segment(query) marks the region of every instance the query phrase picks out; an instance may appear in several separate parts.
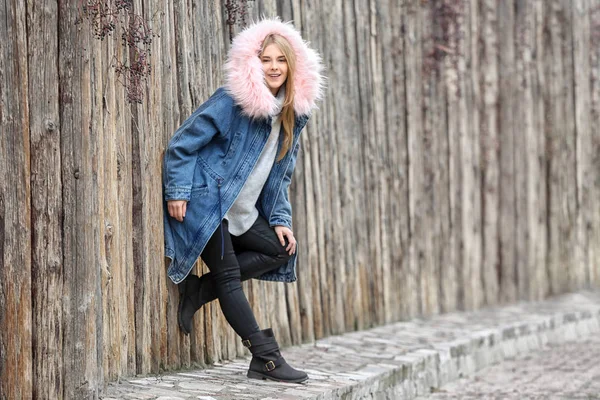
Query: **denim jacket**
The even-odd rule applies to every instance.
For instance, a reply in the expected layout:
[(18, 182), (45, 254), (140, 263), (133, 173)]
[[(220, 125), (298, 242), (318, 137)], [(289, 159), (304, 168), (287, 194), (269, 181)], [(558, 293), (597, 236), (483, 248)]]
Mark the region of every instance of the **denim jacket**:
[[(218, 227), (225, 214), (234, 202), (257, 161), (271, 131), (271, 118), (253, 119), (243, 114), (239, 106), (235, 105), (233, 99), (223, 88), (219, 89), (180, 126), (171, 139), (165, 152), (163, 181), (164, 205), (165, 255), (172, 260), (167, 274), (174, 283), (179, 283), (187, 276), (209, 239)], [(288, 196), (288, 191), (299, 148), (299, 135), (310, 116), (296, 116), (293, 142), (285, 157), (275, 162), (256, 203), (257, 211), (272, 226), (281, 225), (292, 229), (292, 211)], [(284, 265), (258, 278), (265, 280), (291, 282), (296, 280), (295, 270), (297, 255), (297, 250)], [(168, 215), (167, 200), (188, 200), (185, 217), (181, 223)], [(283, 128), (280, 133), (277, 155), (280, 150), (283, 137)]]
[[(282, 160), (275, 161), (256, 204), (257, 211), (271, 226), (280, 225), (292, 228), (292, 211), (288, 196), (288, 190), (300, 146), (299, 137), (319, 99), (323, 96), (324, 78), (321, 74), (323, 67), (320, 56), (310, 48), (292, 24), (282, 22), (277, 18), (260, 20), (239, 33), (232, 42), (224, 68), (226, 82), (180, 126), (171, 139), (165, 152), (163, 175), (165, 254), (171, 261), (167, 274), (174, 283), (179, 283), (187, 276), (209, 240), (234, 202), (255, 165), (271, 131), (271, 118), (278, 108), (277, 101), (265, 83), (262, 65), (258, 56), (265, 36), (272, 33), (283, 36), (293, 49), (295, 56), (294, 72), (286, 83), (292, 86), (295, 121), (292, 145)], [(258, 278), (265, 280), (291, 282), (296, 280), (297, 250), (284, 265)], [(188, 200), (185, 219), (181, 223), (168, 215), (167, 200)], [(279, 156), (284, 133), (281, 129), (277, 154)]]

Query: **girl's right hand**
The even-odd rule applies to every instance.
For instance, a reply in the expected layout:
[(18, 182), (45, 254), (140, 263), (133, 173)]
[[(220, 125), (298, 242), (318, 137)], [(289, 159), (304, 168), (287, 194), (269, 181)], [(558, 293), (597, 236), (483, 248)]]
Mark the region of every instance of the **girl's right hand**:
[(169, 215), (177, 220), (177, 221), (182, 222), (186, 212), (187, 201), (183, 200), (171, 200), (167, 202), (168, 204), (168, 209)]

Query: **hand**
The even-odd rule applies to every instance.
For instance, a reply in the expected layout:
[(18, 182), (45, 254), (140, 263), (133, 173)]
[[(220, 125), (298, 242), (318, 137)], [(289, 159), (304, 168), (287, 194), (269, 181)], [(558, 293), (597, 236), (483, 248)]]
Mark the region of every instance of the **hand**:
[(187, 201), (183, 200), (171, 200), (167, 202), (168, 204), (168, 209), (169, 215), (177, 220), (177, 221), (182, 222), (186, 212)]
[(286, 249), (289, 255), (295, 254), (296, 248), (296, 240), (292, 231), (288, 228), (284, 226), (276, 225), (274, 229), (279, 239), (282, 246), (285, 246), (285, 242), (284, 237), (285, 235), (287, 238), (289, 243)]

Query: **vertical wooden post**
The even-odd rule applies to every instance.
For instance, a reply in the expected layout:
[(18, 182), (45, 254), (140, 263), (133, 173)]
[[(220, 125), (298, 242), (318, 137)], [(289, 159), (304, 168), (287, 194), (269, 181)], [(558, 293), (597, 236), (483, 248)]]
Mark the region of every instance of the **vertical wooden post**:
[(31, 151), (35, 156), (31, 158), (31, 216), (32, 238), (33, 348), (34, 398), (61, 398), (63, 394), (63, 323), (62, 318), (63, 278), (62, 227), (63, 216), (60, 141), (61, 136), (59, 111), (58, 41), (57, 29), (58, 23), (58, 4), (54, 1), (37, 2), (27, 1), (27, 24), (38, 28), (28, 30), (29, 65), (28, 86), (35, 89), (29, 92), (29, 125), (31, 137)]
[(4, 42), (0, 48), (0, 105), (0, 175), (2, 179), (0, 190), (0, 311), (0, 399), (32, 398), (33, 394), (32, 311), (31, 273), (32, 261), (31, 222), (30, 155), (29, 98), (26, 19), (26, 7), (23, 1), (7, 1), (0, 4), (0, 34)]
[(594, 170), (593, 161), (594, 157), (593, 134), (594, 129), (598, 130), (598, 126), (591, 124), (592, 109), (591, 104), (591, 62), (590, 53), (593, 48), (591, 44), (590, 15), (592, 11), (591, 0), (580, 0), (571, 2), (572, 10), (572, 16), (573, 74), (574, 80), (572, 84), (574, 89), (575, 115), (575, 145), (576, 153), (575, 157), (577, 184), (576, 190), (578, 207), (575, 238), (576, 247), (573, 262), (574, 266), (578, 268), (576, 288), (580, 288), (589, 285), (595, 266), (590, 258), (591, 251), (590, 247), (594, 245), (594, 219), (600, 212), (598, 199), (593, 197), (594, 192), (593, 177), (598, 174), (598, 170)]
[(481, 61), (480, 66), (479, 90), (480, 98), (479, 106), (480, 114), (481, 165), (482, 181), (482, 279), (484, 288), (485, 304), (492, 305), (499, 301), (499, 282), (498, 278), (500, 266), (499, 236), (500, 226), (500, 177), (499, 152), (501, 139), (499, 133), (499, 65), (500, 21), (498, 17), (496, 2), (492, 0), (480, 0), (479, 29)]
[(70, 2), (59, 1), (59, 57), (59, 91), (61, 95), (60, 116), (62, 175), (62, 198), (64, 210), (63, 229), (63, 347), (64, 398), (95, 398), (103, 381), (102, 358), (102, 328), (100, 258), (104, 229), (99, 222), (99, 193), (102, 189), (102, 140), (100, 128), (102, 98), (97, 68), (100, 61), (99, 46), (90, 39), (91, 33), (87, 30), (81, 31), (77, 25), (78, 11)]

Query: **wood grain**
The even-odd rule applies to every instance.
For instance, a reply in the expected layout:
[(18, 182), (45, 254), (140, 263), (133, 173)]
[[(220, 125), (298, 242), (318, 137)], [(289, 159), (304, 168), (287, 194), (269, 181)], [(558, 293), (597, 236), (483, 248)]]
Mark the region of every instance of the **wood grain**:
[(28, 63), (26, 22), (27, 18), (25, 2), (8, 0), (0, 5), (0, 32), (3, 38), (12, 38), (0, 45), (0, 173), (2, 180), (0, 197), (0, 327), (0, 399), (32, 398), (35, 385), (33, 372), (36, 364), (33, 358), (34, 339), (32, 335), (33, 304), (32, 297), (32, 284), (33, 242), (31, 236), (32, 223), (31, 198), (31, 159)]
[[(551, 295), (600, 285), (600, 156), (600, 30), (600, 0), (507, 0), (393, 0), (345, 1), (259, 0), (247, 3), (247, 23), (264, 15), (290, 19), (322, 57), (328, 79), (324, 99), (302, 134), (298, 161), (290, 190), (298, 248), (297, 282), (292, 284), (252, 281), (243, 285), (260, 326), (273, 328), (281, 345), (306, 343), (325, 336), (419, 316), (523, 300), (537, 300)], [(204, 365), (249, 354), (222, 315), (217, 300), (195, 315), (192, 335), (184, 336), (177, 326), (178, 289), (168, 279), (163, 255), (162, 160), (167, 143), (179, 125), (223, 83), (223, 65), (231, 41), (224, 0), (135, 0), (131, 12), (143, 16), (158, 35), (152, 38), (150, 61), (153, 70), (144, 85), (143, 104), (129, 104), (113, 65), (132, 56), (117, 34), (98, 40), (80, 10), (63, 0), (27, 1), (0, 5), (0, 32), (10, 39), (0, 46), (1, 189), (0, 194), (0, 310), (0, 398), (97, 398), (106, 382), (123, 377)], [(208, 269), (199, 259), (193, 273), (204, 274)], [(236, 35), (243, 28), (239, 23), (230, 30)], [(134, 15), (122, 15), (124, 24)]]
[(28, 75), (29, 82), (28, 86), (35, 89), (29, 92), (29, 112), (30, 150), (35, 156), (31, 158), (31, 179), (32, 272), (31, 270), (33, 313), (33, 373), (36, 378), (33, 393), (36, 398), (60, 398), (63, 390), (63, 347), (62, 326), (63, 270), (62, 225), (63, 213), (61, 175), (60, 132), (58, 73), (58, 37), (54, 34), (57, 24), (58, 5), (55, 1), (35, 2), (27, 3), (27, 21), (41, 29), (30, 30), (28, 37), (28, 47), (35, 50), (29, 52), (28, 63), (30, 67)]

